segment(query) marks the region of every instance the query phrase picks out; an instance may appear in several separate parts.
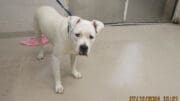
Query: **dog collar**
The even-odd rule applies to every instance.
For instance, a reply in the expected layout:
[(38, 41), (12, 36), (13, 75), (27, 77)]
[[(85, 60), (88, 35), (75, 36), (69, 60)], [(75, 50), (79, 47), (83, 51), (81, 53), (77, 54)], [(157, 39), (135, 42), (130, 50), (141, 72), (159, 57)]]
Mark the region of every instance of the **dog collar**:
[(67, 31), (69, 35), (72, 31), (72, 28), (70, 22), (68, 22), (67, 27)]
[(70, 33), (70, 25), (68, 24), (67, 28), (67, 32)]

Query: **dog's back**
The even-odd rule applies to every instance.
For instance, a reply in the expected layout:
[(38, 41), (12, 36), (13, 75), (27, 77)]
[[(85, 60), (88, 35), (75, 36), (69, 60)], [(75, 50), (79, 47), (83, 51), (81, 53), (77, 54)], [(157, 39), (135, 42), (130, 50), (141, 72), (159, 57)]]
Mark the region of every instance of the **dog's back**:
[[(58, 13), (54, 8), (47, 6), (43, 6), (39, 8), (38, 9), (35, 15), (34, 20), (34, 25), (35, 33), (40, 36), (42, 33), (47, 37), (50, 42), (55, 43), (52, 41), (55, 41), (55, 37), (56, 39), (61, 32), (61, 34), (65, 33), (63, 31), (64, 29), (57, 30), (57, 29), (66, 27), (65, 23), (67, 22), (67, 18), (66, 18)], [(55, 33), (60, 33), (58, 34)], [(58, 27), (60, 28), (57, 28)]]

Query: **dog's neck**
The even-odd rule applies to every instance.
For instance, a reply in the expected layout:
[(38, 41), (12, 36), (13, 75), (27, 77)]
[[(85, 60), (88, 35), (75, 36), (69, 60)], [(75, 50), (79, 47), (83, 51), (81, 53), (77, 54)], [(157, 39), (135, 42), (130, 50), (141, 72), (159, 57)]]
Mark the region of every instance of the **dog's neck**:
[(67, 32), (67, 37), (68, 35), (67, 39), (68, 37), (67, 42), (68, 40), (67, 44), (69, 44), (66, 46), (69, 46), (65, 48), (69, 48), (68, 49), (71, 55), (72, 54), (76, 54), (73, 49), (73, 43), (71, 37), (72, 32), (71, 34), (72, 30), (71, 26), (69, 22), (67, 22), (67, 30), (66, 28)]

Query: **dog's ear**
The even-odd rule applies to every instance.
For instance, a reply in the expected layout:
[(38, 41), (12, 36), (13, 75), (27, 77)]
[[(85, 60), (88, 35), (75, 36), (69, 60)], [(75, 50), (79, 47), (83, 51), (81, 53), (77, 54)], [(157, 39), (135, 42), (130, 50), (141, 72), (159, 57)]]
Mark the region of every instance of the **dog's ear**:
[(95, 32), (98, 33), (104, 28), (104, 24), (100, 21), (96, 20), (93, 20), (92, 23), (95, 29)]
[(71, 28), (74, 28), (79, 22), (80, 24), (81, 18), (80, 17), (74, 16), (69, 16), (68, 19), (68, 23), (70, 24)]

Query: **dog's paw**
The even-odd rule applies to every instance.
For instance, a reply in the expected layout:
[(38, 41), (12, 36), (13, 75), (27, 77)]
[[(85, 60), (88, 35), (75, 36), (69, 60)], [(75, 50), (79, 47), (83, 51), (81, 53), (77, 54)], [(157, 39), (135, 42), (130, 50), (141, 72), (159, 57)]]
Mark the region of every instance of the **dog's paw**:
[(64, 89), (62, 85), (56, 85), (55, 90), (57, 95), (58, 94), (62, 94), (64, 91)]
[(74, 78), (79, 79), (83, 78), (82, 77), (82, 74), (76, 71), (77, 72), (72, 72), (72, 73), (74, 77)]
[(44, 54), (38, 54), (37, 59), (39, 60), (43, 60), (44, 58)]

